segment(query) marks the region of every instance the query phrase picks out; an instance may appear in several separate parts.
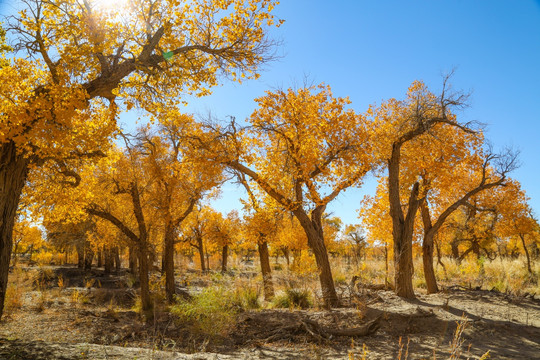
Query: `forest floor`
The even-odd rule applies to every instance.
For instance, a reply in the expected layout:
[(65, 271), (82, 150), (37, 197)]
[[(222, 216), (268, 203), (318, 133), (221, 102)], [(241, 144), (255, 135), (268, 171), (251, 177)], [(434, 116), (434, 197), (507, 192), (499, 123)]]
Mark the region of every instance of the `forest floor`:
[[(0, 359), (122, 359), (408, 359), (478, 359), (489, 350), (489, 359), (540, 359), (540, 299), (537, 295), (515, 296), (493, 291), (465, 289), (457, 286), (433, 295), (418, 294), (417, 300), (405, 300), (386, 290), (375, 290), (356, 285), (348, 294), (349, 306), (330, 310), (318, 309), (264, 309), (240, 311), (236, 314), (233, 327), (226, 334), (209, 337), (195, 332), (178, 321), (168, 311), (156, 311), (152, 320), (143, 321), (135, 309), (136, 292), (130, 285), (129, 274), (104, 275), (102, 270), (83, 271), (72, 267), (52, 267), (48, 269), (27, 268), (10, 275), (10, 279), (17, 276), (16, 289), (21, 296), (7, 304), (6, 313), (0, 324)], [(371, 324), (367, 336), (340, 335), (339, 331), (353, 331), (366, 324)], [(457, 327), (462, 332), (457, 349), (461, 354), (451, 355), (453, 338)], [(188, 291), (199, 291), (200, 283), (187, 286)]]

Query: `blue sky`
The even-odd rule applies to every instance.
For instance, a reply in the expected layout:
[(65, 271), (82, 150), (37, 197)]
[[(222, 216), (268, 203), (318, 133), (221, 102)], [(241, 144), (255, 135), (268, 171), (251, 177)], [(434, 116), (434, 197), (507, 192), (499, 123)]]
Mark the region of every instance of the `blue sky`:
[[(540, 153), (540, 57), (540, 2), (529, 0), (510, 1), (488, 0), (411, 0), (407, 1), (365, 0), (282, 0), (282, 4), (276, 7), (275, 14), (286, 21), (280, 28), (272, 31), (272, 36), (284, 42), (278, 51), (283, 58), (266, 66), (259, 80), (236, 84), (227, 83), (215, 89), (213, 95), (200, 99), (186, 98), (190, 103), (185, 112), (205, 113), (210, 110), (218, 117), (234, 116), (238, 119), (246, 118), (255, 108), (254, 98), (263, 95), (265, 90), (301, 83), (306, 75), (314, 83), (324, 82), (330, 85), (337, 96), (349, 96), (356, 111), (363, 112), (369, 105), (391, 97), (402, 98), (412, 81), (419, 79), (424, 81), (436, 92), (440, 87), (442, 74), (457, 69), (452, 81), (454, 88), (472, 93), (470, 107), (458, 115), (463, 121), (476, 120), (487, 124), (486, 136), (496, 147), (513, 146), (521, 150), (521, 167), (511, 175), (520, 181), (531, 199), (530, 204), (540, 217), (539, 157)], [(328, 209), (348, 223), (358, 222), (356, 212), (363, 195), (374, 191), (373, 180), (361, 190), (346, 191)], [(223, 212), (239, 207), (238, 197), (243, 195), (241, 189), (231, 184), (224, 187), (222, 198), (213, 204)], [(11, 1), (0, 0), (0, 14), (9, 11)], [(129, 127), (133, 127), (134, 117), (126, 115), (120, 120)]]
[[(255, 108), (254, 98), (262, 95), (265, 90), (301, 82), (306, 75), (315, 83), (324, 82), (330, 85), (337, 96), (349, 96), (356, 111), (363, 113), (371, 103), (380, 103), (383, 99), (403, 97), (410, 83), (417, 79), (424, 80), (434, 92), (441, 88), (441, 75), (456, 69), (452, 82), (454, 88), (471, 92), (470, 106), (458, 115), (463, 121), (476, 120), (487, 124), (486, 136), (496, 147), (511, 146), (520, 149), (522, 166), (511, 175), (521, 182), (537, 215), (540, 215), (540, 191), (538, 178), (540, 174), (540, 41), (540, 3), (533, 1), (460, 0), (448, 1), (419, 0), (403, 1), (356, 1), (284, 0), (275, 10), (278, 17), (286, 22), (273, 34), (284, 42), (280, 50), (283, 58), (266, 66), (260, 79), (239, 85), (228, 83), (216, 89), (210, 97), (192, 100), (185, 111), (205, 113), (210, 110), (218, 117), (232, 115), (240, 119), (247, 117)], [(346, 191), (328, 209), (348, 223), (355, 223), (360, 200), (374, 189), (372, 180), (363, 189)], [(235, 199), (243, 193), (233, 185), (226, 185), (220, 200), (214, 204), (221, 210), (226, 211), (239, 206)]]

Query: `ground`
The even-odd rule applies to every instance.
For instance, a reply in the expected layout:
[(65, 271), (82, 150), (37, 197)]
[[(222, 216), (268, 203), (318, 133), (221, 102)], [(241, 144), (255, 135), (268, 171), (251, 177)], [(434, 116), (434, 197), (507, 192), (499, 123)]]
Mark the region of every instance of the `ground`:
[[(493, 291), (453, 288), (431, 295), (419, 294), (417, 300), (406, 300), (398, 297), (388, 290), (377, 290), (358, 285), (343, 292), (344, 303), (349, 306), (330, 310), (316, 309), (273, 309), (249, 310), (238, 312), (234, 327), (224, 335), (209, 337), (194, 334), (167, 312), (157, 312), (146, 323), (134, 309), (136, 295), (130, 275), (124, 271), (114, 275), (104, 275), (102, 270), (87, 272), (71, 267), (52, 267), (48, 269), (23, 269), (15, 276), (34, 282), (30, 290), (21, 293), (20, 307), (9, 310), (0, 324), (0, 359), (257, 359), (362, 359), (438, 359), (479, 358), (489, 350), (490, 359), (540, 359), (540, 299), (530, 295), (519, 297)], [(334, 332), (360, 329), (370, 323), (369, 336), (340, 336)], [(454, 349), (462, 352), (451, 357), (453, 337), (458, 324), (462, 335)], [(187, 291), (197, 291), (196, 284), (190, 284)], [(22, 289), (25, 282), (18, 280)]]

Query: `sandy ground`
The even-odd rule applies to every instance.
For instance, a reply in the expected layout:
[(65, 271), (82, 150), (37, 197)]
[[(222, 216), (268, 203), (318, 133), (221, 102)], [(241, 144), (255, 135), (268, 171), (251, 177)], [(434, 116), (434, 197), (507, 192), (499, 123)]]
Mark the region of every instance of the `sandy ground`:
[[(462, 359), (478, 359), (489, 350), (491, 359), (540, 359), (540, 300), (532, 297), (516, 297), (496, 292), (477, 290), (450, 290), (432, 295), (420, 295), (412, 302), (398, 297), (390, 291), (358, 289), (352, 302), (355, 306), (330, 310), (291, 310), (269, 309), (240, 313), (236, 326), (227, 336), (211, 340), (193, 336), (166, 314), (162, 314), (149, 324), (141, 322), (138, 314), (128, 308), (112, 311), (105, 306), (96, 306), (92, 301), (98, 297), (102, 303), (107, 294), (129, 297), (134, 295), (130, 288), (120, 293), (115, 287), (119, 279), (111, 277), (102, 280), (108, 290), (71, 287), (55, 289), (44, 300), (41, 291), (26, 292), (23, 307), (6, 316), (0, 324), (0, 359), (272, 359), (351, 359), (361, 359), (366, 345), (366, 359), (398, 359), (401, 346), (401, 359), (419, 359), (450, 359), (450, 345), (459, 320), (465, 325), (460, 350)], [(321, 337), (294, 325), (313, 321), (325, 328), (338, 329), (356, 328), (377, 318), (378, 330), (371, 335), (358, 337), (342, 336)], [(88, 302), (72, 301), (75, 290), (85, 294)]]

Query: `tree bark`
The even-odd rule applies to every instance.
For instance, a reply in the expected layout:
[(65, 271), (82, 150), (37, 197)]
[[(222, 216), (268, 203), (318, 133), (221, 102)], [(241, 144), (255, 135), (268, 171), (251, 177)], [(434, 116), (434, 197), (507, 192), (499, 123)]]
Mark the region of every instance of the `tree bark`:
[(221, 272), (224, 273), (227, 271), (227, 267), (228, 255), (229, 246), (228, 245), (224, 245), (222, 248), (222, 253), (221, 268)]
[(199, 254), (201, 269), (203, 272), (207, 270), (205, 264), (204, 248), (202, 236), (197, 236), (197, 247)]
[(406, 215), (404, 215), (401, 205), (399, 178), (400, 157), (401, 143), (394, 143), (391, 157), (388, 162), (388, 186), (389, 194), (390, 214), (393, 226), (392, 231), (394, 243), (395, 290), (397, 295), (406, 298), (414, 299), (415, 297), (412, 281), (414, 270), (412, 256), (412, 237), (414, 229), (414, 221), (419, 204), (419, 184), (417, 181), (413, 186), (409, 198), (408, 206)]
[(17, 210), (22, 190), (26, 181), (28, 173), (29, 159), (24, 156), (24, 154), (18, 153), (15, 143), (10, 141), (0, 145), (0, 319), (3, 313), (4, 303), (8, 280), (9, 267), (13, 243), (13, 229)]
[(301, 210), (295, 210), (294, 212), (305, 232), (308, 240), (308, 244), (315, 257), (319, 273), (319, 277), (323, 299), (326, 307), (331, 308), (339, 305), (339, 300), (336, 292), (331, 270), (328, 254), (324, 240), (322, 225), (322, 216), (325, 206), (319, 206), (311, 211), (311, 220), (306, 213)]
[(422, 256), (424, 273), (427, 289), (427, 293), (431, 294), (439, 292), (433, 264), (434, 256), (434, 236), (436, 232), (435, 228), (432, 226), (431, 217), (426, 199), (424, 199), (420, 205), (422, 218), (424, 226), (424, 233), (422, 245)]
[(113, 250), (114, 255), (115, 269), (118, 272), (121, 268), (121, 264), (120, 251), (118, 246), (115, 246)]
[(261, 268), (262, 277), (263, 279), (263, 283), (264, 297), (266, 301), (270, 301), (275, 295), (271, 271), (270, 260), (268, 248), (268, 245), (266, 241), (259, 241), (258, 244), (258, 249)]
[(150, 295), (149, 284), (149, 274), (148, 276), (149, 268), (148, 251), (145, 246), (141, 246), (138, 251), (139, 265), (139, 272), (141, 304), (141, 310), (148, 318), (150, 314), (149, 312), (152, 308), (152, 304)]
[(137, 256), (133, 247), (131, 246), (130, 245), (128, 252), (129, 250), (129, 267), (130, 271), (132, 274), (136, 274), (138, 269), (137, 268)]

